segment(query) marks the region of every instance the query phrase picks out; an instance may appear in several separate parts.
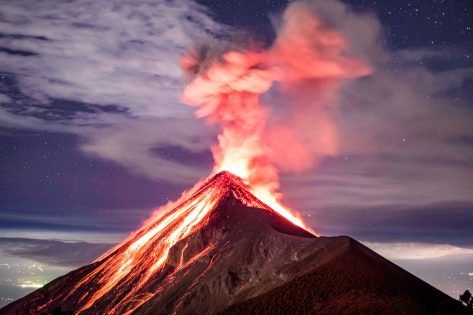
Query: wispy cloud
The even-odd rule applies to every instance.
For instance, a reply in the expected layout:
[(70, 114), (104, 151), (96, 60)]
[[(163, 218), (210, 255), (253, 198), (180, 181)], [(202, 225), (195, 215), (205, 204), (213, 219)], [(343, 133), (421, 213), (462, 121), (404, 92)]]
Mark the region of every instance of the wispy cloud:
[(176, 106), (177, 96), (180, 91), (180, 73), (179, 62), (180, 54), (195, 41), (204, 40), (213, 33), (222, 31), (222, 27), (211, 20), (203, 8), (192, 1), (98, 1), (84, 0), (68, 2), (44, 1), (21, 1), (3, 2), (0, 19), (1, 32), (9, 36), (0, 37), (0, 45), (13, 50), (30, 51), (31, 56), (5, 52), (1, 54), (3, 71), (9, 71), (18, 75), (22, 92), (28, 95), (48, 99), (52, 98), (72, 100), (103, 105), (120, 105), (129, 108), (133, 115), (145, 115), (162, 117), (179, 115), (186, 111), (186, 107)]
[(447, 258), (452, 259), (455, 257), (459, 257), (468, 258), (473, 256), (473, 248), (455, 246), (447, 244), (416, 243), (411, 242), (401, 243), (376, 243), (366, 242), (365, 245), (389, 259), (396, 260), (415, 260), (438, 259)]
[(5, 125), (16, 127), (76, 133), (84, 137), (84, 151), (129, 167), (133, 171), (152, 177), (180, 181), (198, 178), (203, 175), (203, 170), (161, 158), (149, 151), (154, 147), (165, 145), (181, 146), (192, 152), (200, 152), (208, 148), (208, 141), (202, 140), (208, 133), (192, 117), (191, 109), (178, 103), (181, 90), (181, 76), (179, 60), (183, 52), (197, 41), (204, 41), (226, 32), (226, 28), (214, 22), (204, 8), (193, 1), (100, 1), (82, 0), (69, 2), (45, 1), (25, 1), (1, 2), (0, 28), (2, 32), (0, 40), (0, 60), (5, 74), (15, 76), (0, 101), (7, 104), (0, 113), (0, 121)]
[(71, 267), (78, 267), (90, 263), (101, 255), (114, 244), (106, 244), (79, 242), (67, 242), (56, 240), (44, 240), (21, 238), (0, 238), (0, 250), (4, 255), (15, 256), (30, 259), (37, 262), (52, 265)]

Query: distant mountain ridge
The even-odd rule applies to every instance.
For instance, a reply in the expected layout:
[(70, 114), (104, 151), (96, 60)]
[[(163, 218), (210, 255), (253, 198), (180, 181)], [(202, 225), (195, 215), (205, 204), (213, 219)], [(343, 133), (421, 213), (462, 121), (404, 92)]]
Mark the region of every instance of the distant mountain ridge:
[[(173, 235), (172, 224), (186, 224), (185, 217), (169, 221), (170, 228), (159, 234), (149, 234), (166, 220), (166, 215), (136, 233), (134, 238), (127, 240), (92, 264), (75, 270), (1, 309), (0, 314), (38, 314), (49, 311), (58, 306), (82, 314), (463, 314), (467, 314), (460, 303), (387, 260), (349, 237), (318, 237), (288, 221), (251, 194), (241, 179), (227, 172), (221, 172), (210, 179), (170, 213), (186, 215), (201, 215), (200, 221), (185, 231), (185, 237), (172, 244), (164, 256), (160, 247)], [(146, 244), (141, 244), (138, 258), (125, 259), (137, 240), (148, 240)], [(110, 271), (116, 270), (117, 281), (109, 281)], [(163, 256), (166, 261), (157, 264)], [(197, 209), (204, 206), (212, 208)]]

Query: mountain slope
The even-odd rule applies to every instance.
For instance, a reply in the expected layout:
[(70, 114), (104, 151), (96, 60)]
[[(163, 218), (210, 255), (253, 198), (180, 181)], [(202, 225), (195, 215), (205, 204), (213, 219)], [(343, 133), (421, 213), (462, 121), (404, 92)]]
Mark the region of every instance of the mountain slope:
[(410, 274), (348, 237), (318, 237), (291, 223), (253, 196), (241, 180), (225, 171), (213, 177), (167, 214), (155, 220), (94, 263), (74, 271), (0, 310), (0, 314), (34, 314), (49, 310), (56, 306), (86, 314), (206, 314), (221, 313), (244, 314), (305, 314), (309, 313), (334, 314), (386, 313), (390, 314), (451, 314), (461, 310), (451, 298)]
[(337, 252), (327, 262), (312, 269), (311, 264), (318, 261), (317, 253), (298, 263), (304, 266), (303, 271), (298, 277), (260, 296), (233, 305), (223, 311), (224, 314), (326, 314), (468, 314), (458, 302), (375, 253), (358, 242), (348, 237), (341, 237), (336, 241), (330, 244), (330, 252)]

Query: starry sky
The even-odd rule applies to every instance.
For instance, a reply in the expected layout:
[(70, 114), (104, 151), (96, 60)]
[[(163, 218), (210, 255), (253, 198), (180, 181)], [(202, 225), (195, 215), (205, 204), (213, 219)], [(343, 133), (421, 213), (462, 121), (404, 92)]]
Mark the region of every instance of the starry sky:
[[(194, 117), (193, 109), (180, 103), (180, 94), (184, 85), (179, 64), (181, 55), (196, 43), (242, 37), (263, 47), (270, 45), (276, 35), (274, 25), (290, 1), (228, 1), (200, 0), (94, 1), (19, 0), (0, 2), (0, 261), (4, 281), (0, 283), (0, 303), (27, 293), (29, 289), (18, 289), (18, 284), (25, 281), (24, 268), (41, 265), (41, 273), (27, 281), (43, 282), (90, 261), (134, 230), (159, 206), (178, 197), (181, 192), (209, 173), (213, 162), (209, 148), (215, 143), (217, 130)], [(358, 239), (420, 277), (455, 297), (473, 284), (467, 272), (473, 272), (473, 52), (472, 23), (473, 2), (467, 0), (417, 1), (310, 0), (328, 22), (346, 37), (352, 53), (371, 64), (375, 72), (368, 77), (347, 82), (340, 90), (337, 124), (341, 140), (339, 154), (325, 158), (316, 168), (304, 173), (282, 173), (282, 190), (286, 204), (299, 211), (313, 229), (324, 235), (346, 234)]]

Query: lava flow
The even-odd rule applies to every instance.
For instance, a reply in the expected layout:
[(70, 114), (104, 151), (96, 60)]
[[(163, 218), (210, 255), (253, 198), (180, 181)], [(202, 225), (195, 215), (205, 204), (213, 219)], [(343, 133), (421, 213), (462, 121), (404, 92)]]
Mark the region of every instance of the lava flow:
[[(156, 277), (164, 267), (170, 250), (176, 243), (185, 238), (205, 224), (204, 220), (209, 220), (209, 214), (216, 206), (219, 201), (224, 200), (226, 195), (230, 194), (246, 206), (275, 211), (259, 200), (249, 192), (250, 188), (239, 178), (228, 172), (220, 172), (202, 184), (198, 184), (188, 192), (184, 193), (178, 201), (166, 206), (167, 209), (172, 209), (148, 224), (127, 240), (105, 254), (96, 261), (98, 265), (95, 269), (78, 282), (68, 296), (79, 291), (85, 291), (80, 299), (81, 307), (77, 313), (87, 310), (113, 290), (115, 299), (110, 300), (110, 295), (102, 302), (107, 304), (107, 314), (127, 313), (131, 312), (156, 294), (147, 293), (147, 284), (151, 277)], [(83, 290), (93, 286), (94, 290)], [(182, 266), (176, 266), (177, 270)]]

